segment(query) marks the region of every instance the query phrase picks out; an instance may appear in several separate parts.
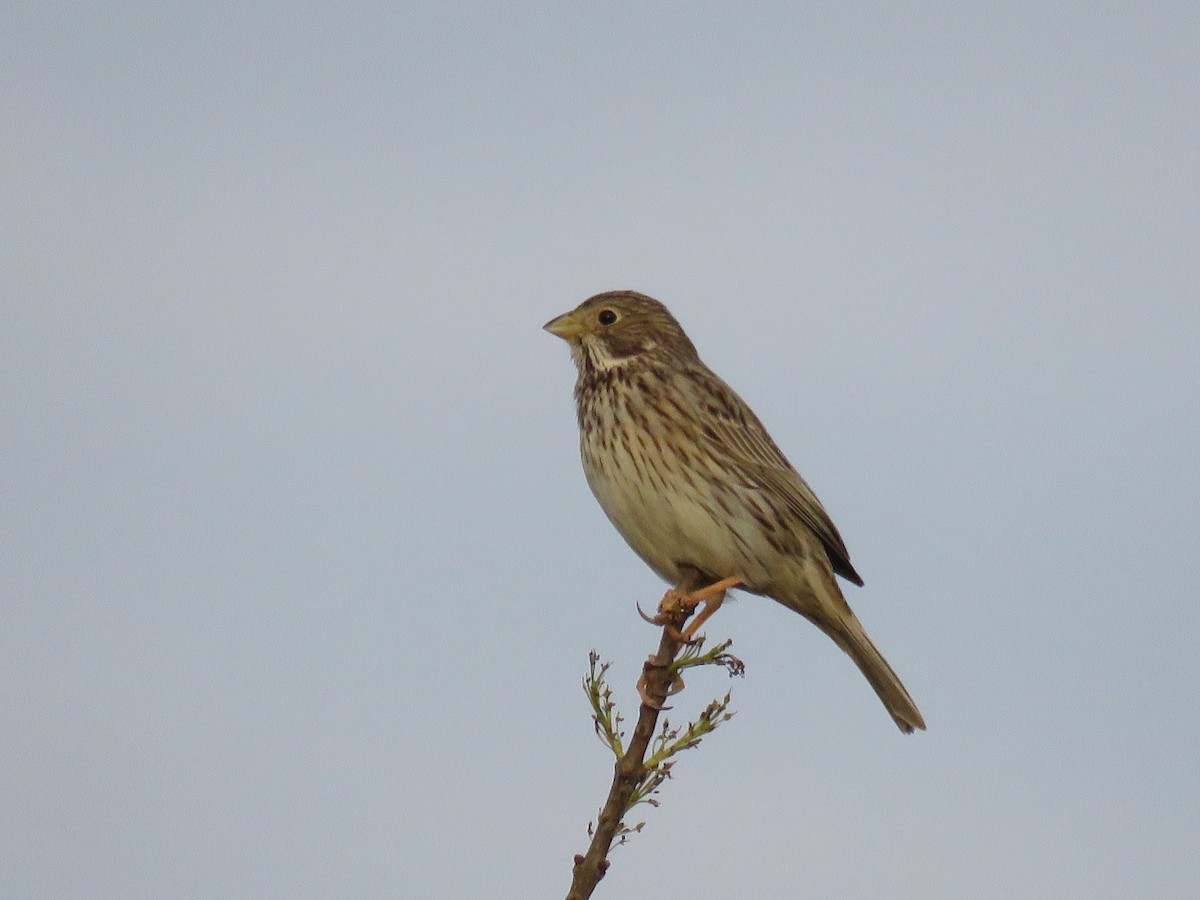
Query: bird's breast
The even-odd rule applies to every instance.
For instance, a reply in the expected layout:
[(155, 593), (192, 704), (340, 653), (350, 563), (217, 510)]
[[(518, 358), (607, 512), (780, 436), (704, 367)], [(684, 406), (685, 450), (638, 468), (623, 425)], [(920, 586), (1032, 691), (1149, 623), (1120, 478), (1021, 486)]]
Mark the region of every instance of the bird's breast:
[(617, 386), (580, 399), (581, 454), (588, 483), (606, 515), (635, 552), (665, 581), (678, 583), (681, 565), (693, 566), (717, 578), (740, 573), (749, 576), (762, 558), (759, 532), (740, 510), (740, 501), (691, 435), (697, 425), (680, 406), (639, 397), (636, 387), (625, 393)]

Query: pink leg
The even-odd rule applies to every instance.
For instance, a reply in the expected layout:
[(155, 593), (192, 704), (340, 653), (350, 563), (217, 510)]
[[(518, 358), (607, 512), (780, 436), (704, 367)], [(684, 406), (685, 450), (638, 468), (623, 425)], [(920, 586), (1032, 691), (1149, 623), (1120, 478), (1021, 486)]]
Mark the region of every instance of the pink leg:
[(703, 603), (704, 609), (700, 611), (684, 631), (676, 635), (681, 641), (690, 642), (700, 626), (706, 621), (720, 608), (727, 590), (742, 584), (744, 580), (739, 576), (731, 576), (707, 586), (685, 594), (678, 589), (672, 589), (667, 591), (660, 606), (660, 620), (663, 610), (673, 601), (687, 608), (693, 610)]

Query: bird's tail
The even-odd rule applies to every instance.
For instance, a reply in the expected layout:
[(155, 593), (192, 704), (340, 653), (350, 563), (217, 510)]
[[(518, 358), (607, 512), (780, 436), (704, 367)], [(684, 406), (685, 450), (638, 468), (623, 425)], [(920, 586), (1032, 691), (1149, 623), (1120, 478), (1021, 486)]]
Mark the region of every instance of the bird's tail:
[(855, 662), (875, 691), (902, 732), (911, 733), (916, 729), (924, 730), (926, 726), (918, 709), (897, 675), (870, 639), (855, 615), (847, 608), (844, 614), (816, 622)]

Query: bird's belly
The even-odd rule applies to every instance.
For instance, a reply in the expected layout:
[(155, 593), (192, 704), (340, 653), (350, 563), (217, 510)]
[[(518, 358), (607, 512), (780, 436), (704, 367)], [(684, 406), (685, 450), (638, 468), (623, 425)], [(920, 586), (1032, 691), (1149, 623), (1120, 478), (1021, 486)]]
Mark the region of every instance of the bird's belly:
[(756, 546), (763, 541), (760, 532), (736, 512), (736, 503), (726, 496), (722, 505), (712, 482), (700, 473), (681, 469), (667, 475), (652, 467), (647, 454), (638, 447), (629, 452), (623, 447), (607, 449), (602, 462), (597, 456), (588, 461), (589, 448), (584, 445), (585, 469), (590, 487), (607, 516), (633, 550), (663, 579), (675, 585), (681, 578), (680, 566), (694, 567), (717, 579), (738, 574), (751, 583), (767, 580), (762, 567), (765, 549)]

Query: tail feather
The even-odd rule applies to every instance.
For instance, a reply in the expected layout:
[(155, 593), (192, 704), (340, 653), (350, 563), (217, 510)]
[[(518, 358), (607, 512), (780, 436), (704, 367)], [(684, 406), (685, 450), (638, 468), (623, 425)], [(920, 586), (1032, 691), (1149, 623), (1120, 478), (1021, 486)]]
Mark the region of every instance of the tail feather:
[(911, 734), (915, 729), (925, 730), (925, 723), (918, 709), (897, 675), (867, 635), (858, 619), (847, 609), (848, 615), (839, 617), (835, 620), (816, 622), (855, 662), (875, 691), (902, 732)]

